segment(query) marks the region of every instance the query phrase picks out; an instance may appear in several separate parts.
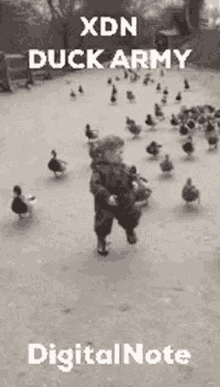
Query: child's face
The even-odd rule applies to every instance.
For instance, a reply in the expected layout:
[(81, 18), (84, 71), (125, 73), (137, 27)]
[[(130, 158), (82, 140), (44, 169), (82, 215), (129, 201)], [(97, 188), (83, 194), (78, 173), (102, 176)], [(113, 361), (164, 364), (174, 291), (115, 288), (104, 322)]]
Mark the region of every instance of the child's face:
[(113, 151), (107, 151), (105, 154), (105, 158), (108, 162), (115, 163), (121, 163), (123, 160), (124, 147), (120, 147), (118, 148)]
[(116, 149), (114, 153), (113, 151), (113, 156), (114, 162), (119, 163), (123, 161), (123, 159), (124, 147), (119, 147), (121, 148)]

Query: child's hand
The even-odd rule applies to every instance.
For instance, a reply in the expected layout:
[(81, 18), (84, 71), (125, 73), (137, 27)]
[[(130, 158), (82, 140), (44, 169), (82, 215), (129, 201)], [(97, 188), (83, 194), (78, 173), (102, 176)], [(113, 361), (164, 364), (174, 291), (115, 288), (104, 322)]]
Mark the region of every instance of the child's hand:
[(137, 192), (139, 188), (139, 184), (135, 181), (133, 181), (132, 184), (134, 191)]
[(109, 205), (113, 206), (117, 206), (118, 205), (117, 202), (117, 196), (116, 195), (112, 195), (110, 196), (108, 201)]

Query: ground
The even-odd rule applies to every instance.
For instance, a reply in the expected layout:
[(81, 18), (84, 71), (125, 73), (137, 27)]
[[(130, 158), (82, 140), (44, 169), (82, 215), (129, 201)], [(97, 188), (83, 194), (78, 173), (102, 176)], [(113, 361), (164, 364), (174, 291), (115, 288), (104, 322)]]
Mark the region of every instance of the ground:
[[(109, 103), (111, 87), (106, 84), (108, 76), (122, 73), (118, 70), (94, 70), (84, 71), (38, 85), (30, 91), (21, 89), (12, 95), (0, 94), (1, 124), (1, 178), (0, 201), (2, 210), (0, 223), (1, 323), (1, 387), (16, 387), (186, 387), (219, 386), (220, 374), (219, 362), (220, 326), (220, 245), (219, 230), (220, 218), (219, 151), (210, 153), (202, 132), (195, 135), (195, 157), (187, 162), (182, 149), (182, 141), (177, 130), (169, 125), (170, 115), (180, 110), (175, 101), (176, 92), (183, 88), (183, 77), (187, 75), (192, 90), (184, 94), (183, 105), (211, 103), (218, 107), (219, 77), (217, 73), (190, 68), (185, 70), (170, 69), (162, 82), (170, 89), (168, 104), (164, 109), (167, 119), (159, 125), (156, 132), (149, 132), (144, 122), (147, 113), (153, 113), (154, 102), (162, 99), (155, 91), (155, 83), (144, 87), (141, 80), (134, 85), (124, 80), (116, 82), (119, 92), (118, 105), (113, 107)], [(93, 197), (89, 192), (90, 162), (84, 129), (87, 123), (100, 131), (101, 136), (110, 133), (121, 135), (126, 141), (125, 161), (130, 164), (136, 164), (139, 172), (149, 180), (149, 187), (154, 190), (137, 231), (139, 242), (135, 247), (128, 246), (123, 230), (115, 223), (111, 237), (110, 254), (105, 259), (96, 255), (96, 239), (93, 230)], [(28, 365), (28, 343), (40, 343), (48, 349), (53, 342), (58, 350), (72, 348), (79, 342), (84, 347), (89, 341), (96, 351), (100, 349), (113, 349), (114, 343), (127, 343), (134, 347), (138, 343), (143, 343), (145, 353), (150, 349), (162, 350), (170, 345), (174, 351), (187, 348), (191, 355), (188, 365), (168, 365), (164, 361), (157, 365), (137, 364), (132, 358), (130, 365), (76, 365), (66, 374), (46, 361), (39, 365)], [(11, 210), (12, 187), (19, 183), (26, 194), (33, 192), (37, 197), (32, 223), (20, 222)], [(188, 211), (181, 197), (181, 190), (189, 176), (201, 193), (201, 204), (194, 203)], [(68, 162), (68, 174), (57, 181), (47, 167), (53, 147), (57, 150), (58, 156)], [(125, 128), (126, 114), (144, 127), (140, 139), (133, 140)], [(171, 179), (163, 179), (159, 165), (165, 153), (169, 153), (175, 168)], [(163, 145), (158, 161), (150, 160), (144, 149), (153, 138)], [(76, 101), (70, 98), (70, 88), (77, 90), (80, 83), (84, 87), (85, 95), (77, 97)], [(125, 91), (133, 89), (137, 101), (135, 105), (126, 102)]]

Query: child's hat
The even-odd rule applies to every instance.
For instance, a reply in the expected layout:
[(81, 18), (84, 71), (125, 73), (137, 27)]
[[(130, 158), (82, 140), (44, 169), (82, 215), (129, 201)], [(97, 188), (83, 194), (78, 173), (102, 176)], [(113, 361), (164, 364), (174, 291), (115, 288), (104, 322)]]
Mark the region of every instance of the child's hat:
[(97, 150), (103, 153), (104, 152), (108, 150), (111, 151), (113, 151), (120, 147), (122, 147), (124, 144), (124, 140), (118, 136), (113, 135), (109, 135), (104, 137), (98, 141), (98, 145)]

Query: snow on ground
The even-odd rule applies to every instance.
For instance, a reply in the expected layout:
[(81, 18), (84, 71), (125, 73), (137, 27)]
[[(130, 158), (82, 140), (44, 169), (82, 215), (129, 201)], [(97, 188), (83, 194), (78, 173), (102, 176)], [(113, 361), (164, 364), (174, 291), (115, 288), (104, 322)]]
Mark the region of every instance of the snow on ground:
[[(109, 105), (111, 89), (106, 82), (107, 78), (122, 71), (109, 69), (83, 71), (37, 86), (30, 91), (20, 90), (12, 95), (0, 95), (1, 125), (1, 177), (0, 200), (2, 210), (0, 223), (1, 325), (1, 368), (0, 375), (2, 387), (71, 387), (135, 387), (218, 386), (220, 378), (219, 367), (220, 269), (219, 230), (220, 208), (219, 203), (220, 187), (219, 183), (220, 163), (219, 152), (208, 152), (208, 145), (201, 132), (195, 135), (195, 159), (186, 161), (178, 131), (169, 126), (170, 113), (177, 113), (180, 107), (175, 102), (176, 93), (183, 88), (183, 77), (187, 74), (192, 90), (184, 93), (183, 104), (188, 106), (208, 103), (218, 106), (219, 75), (213, 72), (192, 69), (168, 71), (162, 83), (169, 88), (168, 106), (164, 108), (167, 120), (159, 125), (156, 132), (148, 132), (144, 122), (147, 113), (153, 113), (154, 103), (162, 98), (155, 91), (155, 83), (145, 87), (140, 80), (134, 85), (124, 80), (115, 83), (119, 91), (118, 106)], [(96, 239), (93, 230), (93, 198), (88, 189), (90, 174), (88, 150), (84, 130), (87, 123), (99, 130), (101, 135), (113, 133), (121, 135), (126, 141), (125, 161), (130, 164), (136, 164), (139, 172), (147, 178), (153, 193), (137, 231), (139, 242), (134, 248), (128, 245), (123, 231), (115, 222), (108, 258), (99, 258), (96, 254)], [(146, 364), (140, 365), (131, 360), (131, 365), (77, 365), (68, 373), (63, 373), (54, 365), (49, 365), (47, 361), (40, 365), (27, 365), (27, 347), (29, 343), (42, 343), (47, 349), (50, 343), (56, 344), (57, 350), (73, 348), (77, 342), (85, 346), (86, 342), (91, 342), (95, 349), (112, 349), (115, 343), (144, 344), (145, 351), (156, 348), (161, 350), (170, 344), (174, 350), (187, 349), (192, 357), (188, 365)], [(20, 184), (26, 193), (37, 195), (33, 224), (21, 225), (10, 209), (12, 188), (16, 184)], [(188, 212), (181, 197), (181, 190), (188, 177), (192, 177), (194, 183), (201, 192), (201, 205), (194, 204)], [(46, 166), (53, 148), (57, 150), (58, 156), (68, 162), (68, 175), (57, 182)], [(166, 180), (161, 176), (159, 163), (166, 152), (170, 154), (175, 167), (172, 179)], [(140, 139), (133, 140), (125, 128), (126, 114), (144, 127)], [(158, 161), (151, 161), (145, 150), (146, 145), (154, 139), (164, 145)], [(70, 98), (70, 88), (77, 90), (81, 83), (86, 93), (75, 101)], [(136, 96), (137, 104), (129, 104), (124, 96), (130, 88)]]

